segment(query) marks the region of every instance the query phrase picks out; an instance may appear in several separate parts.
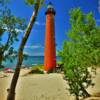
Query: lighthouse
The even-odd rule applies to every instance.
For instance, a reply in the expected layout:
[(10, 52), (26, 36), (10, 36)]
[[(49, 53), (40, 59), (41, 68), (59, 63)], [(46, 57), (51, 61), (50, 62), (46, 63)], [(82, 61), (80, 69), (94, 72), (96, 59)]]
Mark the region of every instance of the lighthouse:
[(44, 70), (48, 72), (49, 71), (53, 70), (56, 66), (56, 52), (55, 37), (55, 22), (54, 18), (56, 13), (51, 2), (48, 4), (47, 11), (45, 12), (46, 18), (46, 22), (45, 37), (45, 42), (44, 57)]

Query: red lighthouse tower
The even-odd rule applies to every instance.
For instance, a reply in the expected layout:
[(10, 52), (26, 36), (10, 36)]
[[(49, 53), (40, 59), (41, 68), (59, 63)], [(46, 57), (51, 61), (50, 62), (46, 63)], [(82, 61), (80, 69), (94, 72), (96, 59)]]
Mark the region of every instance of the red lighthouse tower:
[(54, 21), (54, 17), (56, 12), (55, 11), (51, 2), (48, 4), (48, 7), (46, 13), (45, 11), (46, 17), (46, 26), (45, 39), (45, 43), (44, 58), (44, 70), (48, 72), (49, 71), (53, 70), (56, 66), (56, 52), (55, 37), (55, 27), (54, 23), (55, 25)]

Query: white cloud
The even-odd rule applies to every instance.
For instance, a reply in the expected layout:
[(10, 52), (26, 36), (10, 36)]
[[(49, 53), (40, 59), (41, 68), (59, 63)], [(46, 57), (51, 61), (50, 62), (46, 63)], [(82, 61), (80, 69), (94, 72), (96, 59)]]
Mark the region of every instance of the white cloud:
[(23, 55), (24, 54), (28, 56), (44, 56), (44, 52), (34, 51), (34, 53), (29, 52), (25, 51), (24, 51)]
[(98, 0), (98, 11), (100, 14), (100, 0)]
[(98, 12), (100, 13), (100, 5), (98, 8)]
[(45, 24), (46, 23), (42, 23), (37, 21), (34, 23), (39, 26), (44, 26)]
[(23, 54), (28, 55), (30, 55), (30, 53), (25, 51), (24, 50)]
[(43, 48), (43, 46), (41, 45), (28, 45), (30, 46), (25, 46), (26, 49), (34, 49)]
[(95, 19), (97, 20), (95, 21), (100, 23), (100, 19)]
[(36, 52), (30, 55), (34, 56), (44, 56), (44, 53), (42, 52)]

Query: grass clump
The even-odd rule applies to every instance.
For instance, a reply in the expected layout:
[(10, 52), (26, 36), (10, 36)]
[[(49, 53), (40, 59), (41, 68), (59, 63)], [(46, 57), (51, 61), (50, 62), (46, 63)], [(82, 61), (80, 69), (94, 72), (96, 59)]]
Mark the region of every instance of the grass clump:
[(43, 67), (42, 63), (41, 65), (38, 65), (32, 66), (31, 72), (30, 70), (29, 74), (44, 74)]

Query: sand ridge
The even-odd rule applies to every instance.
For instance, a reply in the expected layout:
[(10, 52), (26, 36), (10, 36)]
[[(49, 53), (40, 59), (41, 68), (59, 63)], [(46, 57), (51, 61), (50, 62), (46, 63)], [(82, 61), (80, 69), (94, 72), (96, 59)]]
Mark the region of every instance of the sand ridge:
[[(21, 71), (17, 86), (16, 91), (16, 100), (74, 100), (74, 97), (70, 95), (67, 89), (65, 88), (67, 88), (67, 84), (65, 80), (64, 80), (62, 75), (60, 74), (55, 73), (49, 74), (35, 74), (27, 75), (26, 73), (30, 71), (27, 69), (21, 69)], [(6, 100), (7, 94), (7, 93), (6, 89), (9, 88), (12, 76), (14, 75), (12, 74), (5, 74), (1, 72), (0, 73), (0, 77), (4, 75), (8, 76), (6, 77), (4, 77), (0, 78), (0, 100)], [(88, 91), (91, 93), (100, 92), (100, 70), (98, 70), (98, 72), (95, 78), (93, 79), (96, 84), (95, 85), (93, 88), (91, 87), (88, 88)]]

